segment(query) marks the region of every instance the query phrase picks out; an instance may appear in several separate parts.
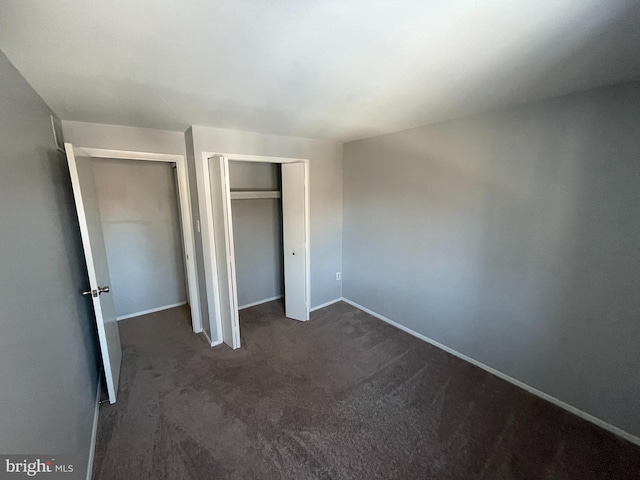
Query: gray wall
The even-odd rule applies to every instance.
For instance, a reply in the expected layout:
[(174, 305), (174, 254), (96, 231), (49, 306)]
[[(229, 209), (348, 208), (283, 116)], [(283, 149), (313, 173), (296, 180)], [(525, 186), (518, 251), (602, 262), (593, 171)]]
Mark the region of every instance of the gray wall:
[(640, 435), (638, 403), (640, 396), (640, 150), (640, 84), (627, 84), (349, 143), (344, 148), (344, 296), (372, 310), (635, 435)]
[(170, 163), (106, 159), (96, 159), (94, 163), (94, 174), (102, 222), (117, 317), (130, 315), (187, 301), (184, 261), (174, 169)]
[(202, 171), (203, 155), (203, 149), (200, 144), (200, 129), (195, 133), (193, 125), (184, 132), (184, 138), (189, 174), (191, 202), (194, 221), (195, 233), (196, 262), (198, 273), (198, 279), (203, 329), (207, 334), (212, 342), (223, 342), (222, 338), (218, 336), (216, 321), (216, 307), (214, 303), (215, 299), (213, 292), (209, 295), (209, 289), (213, 290), (213, 278), (207, 278), (207, 272), (205, 268), (205, 256), (202, 229), (207, 223), (201, 220), (201, 210), (204, 210), (204, 203), (201, 204), (202, 193), (199, 187), (208, 181)]
[[(311, 268), (311, 307), (342, 297), (342, 283), (335, 280), (335, 273), (342, 270), (342, 145), (337, 143), (300, 138), (279, 136), (196, 126), (192, 126), (186, 133), (187, 148), (190, 169), (196, 171), (201, 183), (208, 181), (199, 170), (203, 152), (219, 152), (256, 155), (305, 158), (310, 160), (310, 188)], [(198, 268), (203, 268), (202, 251), (199, 251)], [(203, 206), (203, 198), (198, 198), (198, 204)], [(189, 154), (191, 144), (194, 152)]]
[(65, 141), (73, 143), (77, 146), (94, 148), (128, 150), (160, 153), (185, 155), (185, 149), (184, 134), (181, 132), (122, 126), (71, 121), (63, 120), (63, 125)]
[(280, 176), (280, 169), (278, 164), (260, 162), (230, 161), (229, 164), (230, 188), (233, 190), (279, 190), (281, 181)]
[(80, 478), (86, 475), (98, 379), (95, 324), (91, 314), (90, 299), (80, 296), (80, 290), (88, 285), (65, 155), (54, 150), (48, 107), (0, 52), (0, 236), (0, 450), (4, 453), (71, 453), (77, 456), (76, 470)]
[(194, 237), (196, 262), (198, 281), (198, 288), (203, 330), (204, 330), (210, 339), (217, 340), (217, 335), (213, 333), (211, 328), (212, 324), (211, 317), (214, 313), (209, 310), (209, 297), (207, 294), (207, 287), (205, 270), (204, 265), (204, 257), (203, 244), (201, 230), (198, 226), (200, 222), (200, 209), (197, 184), (196, 165), (196, 153), (192, 127), (190, 127), (184, 133), (184, 145), (186, 153), (190, 190), (190, 199), (192, 211), (192, 217), (194, 225)]
[[(280, 199), (245, 199), (232, 201), (232, 209), (238, 304), (241, 306), (283, 295), (282, 207)], [(232, 190), (280, 190), (280, 170), (279, 165), (268, 163), (230, 161), (230, 186)]]

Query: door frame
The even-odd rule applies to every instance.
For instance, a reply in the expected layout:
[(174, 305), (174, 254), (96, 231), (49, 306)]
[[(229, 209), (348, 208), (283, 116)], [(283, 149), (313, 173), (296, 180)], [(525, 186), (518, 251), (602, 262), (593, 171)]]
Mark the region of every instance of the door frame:
[[(216, 219), (213, 214), (212, 194), (210, 183), (210, 176), (209, 159), (216, 156), (224, 157), (229, 161), (241, 161), (283, 164), (290, 163), (302, 163), (304, 167), (305, 201), (305, 257), (306, 303), (307, 311), (310, 311), (310, 300), (311, 296), (310, 281), (310, 214), (309, 159), (244, 154), (215, 152), (202, 152), (198, 167), (202, 168), (198, 174), (198, 190), (200, 209), (201, 232), (204, 257), (205, 277), (207, 285), (207, 292), (214, 292), (207, 299), (211, 319), (211, 312), (215, 312), (213, 318), (215, 325), (211, 325), (211, 331), (216, 331), (218, 340), (210, 344), (214, 346), (222, 343), (222, 320), (220, 312), (221, 305), (219, 297), (220, 291), (218, 287), (217, 272), (218, 271), (215, 252), (216, 244), (214, 224), (224, 223), (225, 234), (229, 239), (229, 232), (232, 227), (227, 218)], [(233, 289), (236, 299), (230, 303), (237, 306), (237, 293)], [(226, 261), (231, 262), (228, 250)], [(236, 309), (234, 315), (238, 314)]]
[(186, 159), (184, 155), (108, 149), (81, 147), (68, 143), (73, 150), (75, 155), (96, 158), (130, 160), (175, 163), (177, 176), (178, 189), (178, 204), (181, 220), (181, 232), (183, 248), (183, 259), (185, 263), (187, 274), (187, 288), (191, 312), (192, 326), (194, 334), (203, 332), (197, 280), (197, 273), (195, 259), (195, 252), (194, 235), (192, 227), (192, 216)]

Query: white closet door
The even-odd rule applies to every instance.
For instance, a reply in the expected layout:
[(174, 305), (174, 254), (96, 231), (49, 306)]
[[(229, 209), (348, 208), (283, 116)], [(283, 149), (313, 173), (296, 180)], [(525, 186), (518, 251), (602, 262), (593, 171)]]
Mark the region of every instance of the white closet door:
[(89, 290), (82, 294), (91, 296), (95, 317), (105, 377), (110, 403), (115, 403), (117, 395), (122, 355), (120, 340), (113, 299), (110, 289), (110, 279), (99, 208), (94, 178), (92, 158), (75, 156), (72, 144), (65, 144), (68, 163), (87, 268), (89, 281)]
[(210, 182), (213, 219), (223, 219), (223, 221), (214, 221), (214, 238), (220, 312), (223, 341), (232, 348), (236, 349), (240, 347), (240, 331), (237, 305), (235, 261), (229, 178), (229, 167), (227, 158), (220, 156), (214, 156), (209, 159)]
[(295, 163), (285, 163), (281, 164), (282, 172), (283, 249), (284, 253), (285, 307), (285, 315), (289, 318), (303, 321), (309, 319), (307, 274), (307, 224), (305, 172), (305, 164), (301, 162)]

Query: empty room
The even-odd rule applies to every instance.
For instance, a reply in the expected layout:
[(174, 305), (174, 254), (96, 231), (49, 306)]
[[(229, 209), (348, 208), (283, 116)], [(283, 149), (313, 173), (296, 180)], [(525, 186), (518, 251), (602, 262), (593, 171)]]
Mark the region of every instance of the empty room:
[(547, 480), (640, 479), (640, 1), (632, 0), (450, 1), (157, 1), (3, 0), (0, 13), (0, 478), (137, 479), (543, 479)]

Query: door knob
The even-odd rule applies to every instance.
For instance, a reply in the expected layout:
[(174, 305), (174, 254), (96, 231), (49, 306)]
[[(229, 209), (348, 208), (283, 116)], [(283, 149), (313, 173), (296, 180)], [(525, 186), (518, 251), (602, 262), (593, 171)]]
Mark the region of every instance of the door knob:
[(103, 293), (109, 293), (110, 291), (110, 287), (108, 286), (103, 286), (105, 287), (100, 287), (96, 290), (83, 291), (81, 294), (84, 296), (88, 296), (91, 295), (92, 297), (96, 297), (99, 295)]

